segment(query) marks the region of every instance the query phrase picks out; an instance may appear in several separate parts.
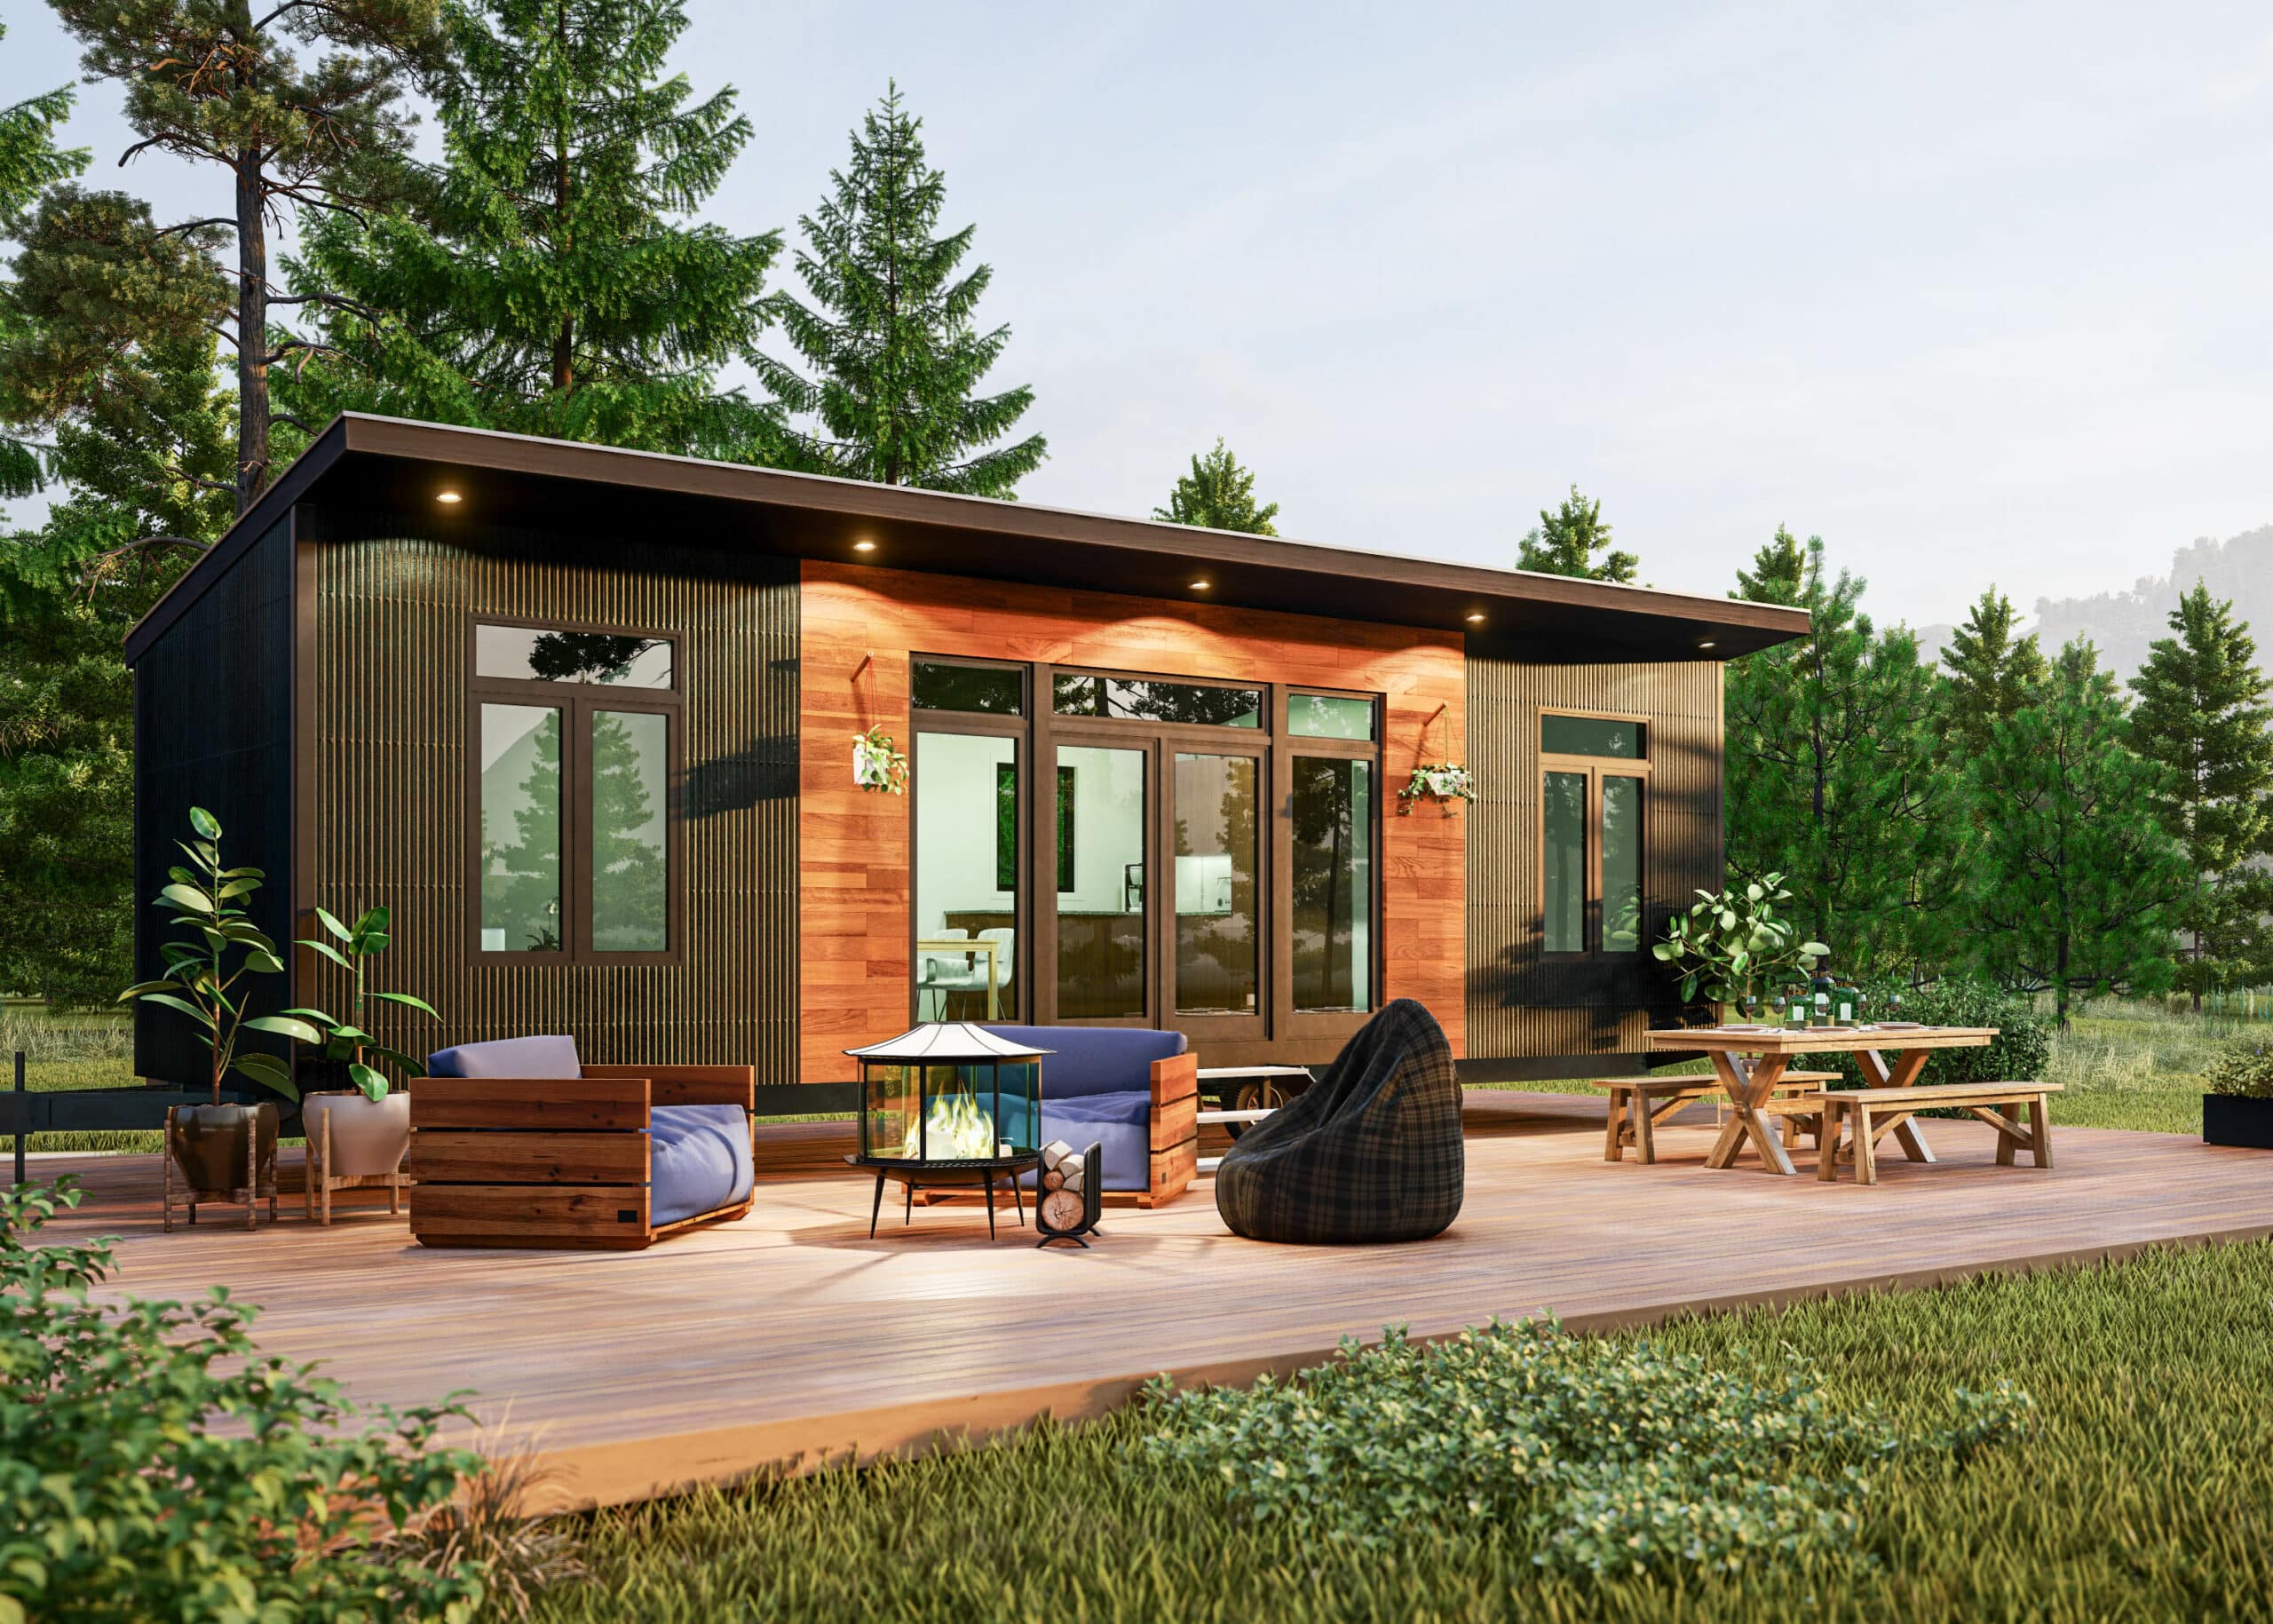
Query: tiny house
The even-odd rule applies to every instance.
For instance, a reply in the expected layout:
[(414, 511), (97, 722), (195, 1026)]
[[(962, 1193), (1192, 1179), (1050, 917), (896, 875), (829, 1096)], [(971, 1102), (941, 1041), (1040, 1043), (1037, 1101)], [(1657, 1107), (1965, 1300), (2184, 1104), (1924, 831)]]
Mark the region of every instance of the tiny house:
[[(1477, 1077), (1600, 1070), (1679, 1008), (1648, 947), (1669, 911), (1721, 876), (1723, 661), (1805, 633), (1801, 611), (399, 420), (339, 417), (130, 636), (137, 686), (137, 873), (143, 895), (159, 888), (192, 804), (222, 820), (230, 861), (266, 870), (258, 922), (281, 941), (308, 935), (313, 910), (394, 909), (384, 984), (427, 998), (447, 1027), (390, 1034), (410, 1047), (566, 1031), (593, 1061), (754, 1064), (768, 1109), (834, 1103), (790, 1087), (849, 1081), (848, 1050), (930, 1018), (1156, 1026), (1185, 1031), (1206, 1065), (1324, 1061), (1388, 998), (1425, 1002)], [(195, 1074), (183, 1028), (141, 1011), (136, 1066), (152, 1079)], [(302, 949), (273, 993), (278, 1005), (340, 1002), (331, 969)], [(146, 915), (139, 973), (154, 974), (158, 922)]]

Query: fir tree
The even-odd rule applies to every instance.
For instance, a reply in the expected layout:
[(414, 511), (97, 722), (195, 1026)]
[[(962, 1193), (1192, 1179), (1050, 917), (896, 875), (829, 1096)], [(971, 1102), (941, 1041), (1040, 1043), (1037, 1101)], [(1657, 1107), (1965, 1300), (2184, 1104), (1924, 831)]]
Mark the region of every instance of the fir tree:
[(2234, 620), (2231, 602), (2215, 600), (2198, 582), (2167, 618), (2174, 637), (2158, 640), (2131, 687), (2137, 695), (2132, 731), (2137, 749), (2166, 769), (2154, 810), (2185, 854), (2194, 878), (2179, 922), (2186, 941), (2177, 980), (2199, 1002), (2203, 991), (2239, 984), (2273, 971), (2273, 937), (2265, 918), (2273, 908), (2273, 881), (2254, 860), (2273, 854), (2273, 710), (2248, 627)]
[(325, 336), (339, 358), (313, 368), (291, 396), (311, 419), (351, 408), (601, 443), (739, 460), (778, 460), (779, 414), (718, 384), (719, 370), (750, 353), (764, 322), (764, 281), (780, 247), (778, 234), (741, 236), (693, 220), (753, 135), (730, 87), (697, 99), (685, 75), (666, 74), (667, 59), (688, 24), (678, 0), (490, 0), (451, 8), (446, 21), (455, 66), (437, 95), (445, 156), (420, 218), (330, 216), (312, 225), (295, 269), (295, 287), (337, 289), (350, 299), (324, 312)]
[(1632, 583), (1638, 566), (1636, 555), (1611, 550), (1612, 528), (1601, 520), (1599, 501), (1586, 499), (1573, 484), (1568, 496), (1556, 511), (1540, 511), (1540, 524), (1521, 540), (1517, 569), (1620, 583)]
[(772, 358), (760, 360), (761, 376), (790, 412), (820, 426), (802, 432), (799, 440), (809, 461), (826, 471), (861, 479), (1005, 498), (1047, 456), (1041, 435), (998, 446), (1032, 404), (1032, 391), (1024, 385), (988, 396), (976, 392), (1009, 341), (1009, 327), (978, 331), (974, 315), (993, 273), (983, 263), (959, 278), (955, 273), (972, 246), (975, 226), (934, 236), (945, 206), (945, 176), (927, 164), (919, 120), (907, 112), (895, 84), (852, 137), (851, 163), (831, 174), (831, 194), (800, 223), (807, 244), (796, 259), (812, 305), (780, 295), (772, 306), (811, 376)]
[(1220, 436), (1212, 452), (1192, 456), (1190, 474), (1178, 478), (1165, 508), (1154, 509), (1153, 518), (1166, 522), (1275, 537), (1273, 521), (1279, 509), (1276, 503), (1257, 508), (1254, 495), (1255, 472), (1240, 466)]
[(1756, 551), (1751, 571), (1738, 570), (1738, 587), (1731, 596), (1744, 600), (1794, 606), (1801, 602), (1808, 579), (1810, 547), (1821, 548), (1819, 536), (1803, 545), (1786, 527), (1779, 525), (1771, 541)]
[(1969, 755), (1985, 748), (1994, 723), (2008, 718), (2034, 698), (2046, 677), (2046, 666), (2034, 635), (2015, 638), (2013, 605), (1992, 585), (1973, 606), (1965, 623), (1954, 631), (1943, 658), (1949, 673), (1948, 709), (1952, 745)]
[(1955, 923), (1934, 879), (1952, 844), (1959, 809), (1952, 781), (1935, 762), (1934, 675), (1906, 628), (1878, 631), (1858, 606), (1865, 582), (1844, 572), (1830, 579), (1820, 538), (1810, 540), (1796, 599), (1811, 615), (1809, 637), (1733, 661), (1725, 678), (1726, 862), (1732, 878), (1747, 881), (1780, 872), (1795, 895), (1791, 915), (1806, 937), (1831, 944), (1839, 963), (1854, 973), (1911, 976), (1936, 959)]
[(1975, 875), (1973, 957), (1982, 969), (2009, 986), (2052, 992), (2063, 1026), (2076, 999), (2113, 991), (2154, 991), (2169, 983), (2171, 936), (2189, 881), (2185, 860), (2154, 814), (2152, 803), (2166, 792), (2166, 771), (2132, 749), (2124, 704), (2081, 639), (2064, 649), (2034, 702), (1992, 725), (1987, 744), (1968, 768), (1973, 798), (1996, 813), (1985, 819)]
[[(49, 188), (83, 170), (89, 155), (85, 149), (60, 149), (53, 135), (74, 105), (74, 91), (67, 86), (0, 108), (0, 235), (14, 235), (34, 202)], [(0, 434), (0, 498), (20, 497), (42, 487), (52, 448), (33, 439)], [(0, 295), (0, 361), (20, 342), (21, 326)], [(7, 31), (0, 23), (0, 40)]]
[[(364, 210), (392, 206), (403, 196), (408, 116), (400, 101), (412, 67), (430, 58), (438, 40), (436, 0), (327, 0), (321, 4), (286, 3), (259, 13), (244, 0), (51, 0), (59, 17), (87, 47), (82, 61), (89, 78), (123, 86), (127, 120), (140, 137), (121, 161), (152, 147), (228, 173), (234, 192), (233, 214), (167, 227), (203, 243), (214, 233), (233, 243), (216, 257), (227, 280), (210, 321), (234, 353), (237, 397), (236, 509), (249, 508), (272, 478), (270, 368), (311, 353), (314, 342), (272, 331), (272, 313), (282, 307), (329, 303), (337, 296), (320, 289), (285, 296), (271, 282), (267, 236), (275, 218), (289, 210)], [(303, 63), (293, 45), (308, 48), (313, 59)]]

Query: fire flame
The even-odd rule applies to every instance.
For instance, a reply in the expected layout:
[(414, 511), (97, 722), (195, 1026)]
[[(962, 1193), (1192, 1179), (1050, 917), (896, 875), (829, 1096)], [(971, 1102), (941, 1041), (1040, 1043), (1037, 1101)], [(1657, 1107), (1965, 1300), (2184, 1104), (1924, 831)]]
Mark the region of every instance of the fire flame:
[(958, 1092), (931, 1098), (922, 1129), (911, 1121), (899, 1156), (911, 1160), (925, 1158), (928, 1135), (928, 1159), (934, 1161), (988, 1158), (994, 1154), (997, 1144), (994, 1125), (971, 1094)]

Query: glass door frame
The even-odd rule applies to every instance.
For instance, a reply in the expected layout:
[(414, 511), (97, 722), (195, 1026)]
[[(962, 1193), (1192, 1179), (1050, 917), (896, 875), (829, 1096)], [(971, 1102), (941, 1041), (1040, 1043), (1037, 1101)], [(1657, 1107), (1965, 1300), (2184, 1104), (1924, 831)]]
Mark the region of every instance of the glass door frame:
[[(1013, 742), (1019, 779), (1014, 843), (1019, 881), (1012, 910), (1015, 932), (1010, 972), (1010, 1006), (992, 1024), (1016, 1025), (1036, 1019), (1043, 994), (1033, 969), (1044, 962), (1034, 939), (1035, 867), (1032, 860), (1034, 765), (1041, 753), (1029, 715), (916, 709), (911, 704), (909, 713), (907, 945), (909, 1018), (912, 1026), (923, 1020), (917, 973), (921, 883), (915, 823), (922, 788), (922, 737), (928, 733), (1006, 738)], [(1031, 714), (1037, 687), (1024, 662), (960, 656), (916, 654), (910, 661), (1011, 670), (1026, 684), (1020, 709)]]

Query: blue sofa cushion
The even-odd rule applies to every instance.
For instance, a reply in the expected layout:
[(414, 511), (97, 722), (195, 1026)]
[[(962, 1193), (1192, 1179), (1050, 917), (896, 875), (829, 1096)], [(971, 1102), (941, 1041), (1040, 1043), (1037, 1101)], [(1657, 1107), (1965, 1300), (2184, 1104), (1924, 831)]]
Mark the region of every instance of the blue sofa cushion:
[(735, 1204), (748, 1195), (754, 1182), (748, 1116), (738, 1105), (717, 1104), (653, 1107), (651, 1112), (650, 1222), (658, 1226), (697, 1216)]
[(1056, 1051), (1043, 1058), (1041, 1090), (1046, 1101), (1134, 1090), (1149, 1095), (1151, 1064), (1184, 1053), (1188, 1045), (1183, 1033), (1144, 1028), (1065, 1026), (1040, 1027), (990, 1026), (987, 1029), (1019, 1043)]
[(496, 1077), (515, 1079), (580, 1078), (582, 1071), (573, 1036), (546, 1034), (460, 1045), (436, 1052), (429, 1057), (428, 1068), (431, 1075), (462, 1078)]

